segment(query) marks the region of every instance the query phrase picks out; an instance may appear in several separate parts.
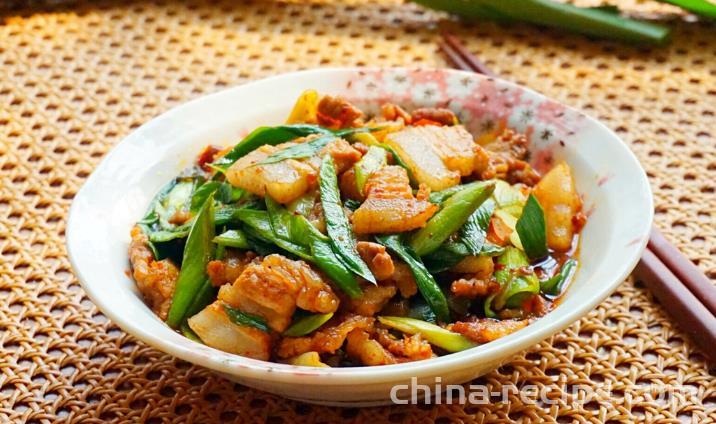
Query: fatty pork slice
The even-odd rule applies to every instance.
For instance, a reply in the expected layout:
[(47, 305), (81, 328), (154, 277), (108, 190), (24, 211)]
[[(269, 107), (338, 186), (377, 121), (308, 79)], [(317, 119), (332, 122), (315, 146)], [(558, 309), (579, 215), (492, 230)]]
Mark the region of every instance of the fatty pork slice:
[(530, 320), (498, 320), (487, 318), (481, 318), (466, 322), (457, 322), (449, 326), (449, 330), (460, 334), (478, 343), (487, 343), (508, 335), (527, 326)]
[(402, 339), (398, 339), (387, 330), (383, 328), (376, 328), (376, 340), (391, 353), (398, 358), (400, 362), (423, 360), (433, 357), (433, 353), (431, 345), (426, 341), (422, 337), (419, 333), (412, 335), (404, 334)]
[(168, 259), (156, 261), (149, 247), (147, 237), (140, 227), (136, 226), (131, 229), (131, 241), (129, 249), (129, 257), (133, 275), (139, 290), (150, 307), (161, 319), (165, 320), (167, 317), (179, 272), (178, 268)]
[(314, 351), (320, 353), (335, 353), (338, 349), (342, 347), (349, 333), (356, 329), (361, 329), (370, 332), (374, 330), (374, 318), (357, 315), (349, 315), (339, 318), (334, 318), (329, 323), (335, 323), (316, 331), (309, 336), (299, 337), (283, 337), (280, 342), (276, 350), (276, 354), (281, 358), (290, 358), (310, 351)]
[(256, 255), (252, 251), (239, 252), (232, 249), (226, 251), (225, 257), (220, 260), (212, 260), (207, 265), (207, 273), (213, 286), (219, 287), (225, 284), (231, 284), (239, 277), (248, 264), (255, 259)]
[(418, 182), (426, 184), (432, 191), (438, 191), (459, 184), (461, 176), (471, 175), (475, 168), (475, 150), (476, 146), (471, 135), (461, 126), (442, 127), (431, 125), (410, 127), (387, 135), (385, 142), (396, 150), (398, 154), (410, 168)]
[(450, 126), (429, 126), (415, 127), (421, 135), (431, 146), (441, 159), (447, 168), (452, 171), (459, 172), (461, 176), (471, 175), (474, 171), (476, 165), (475, 158), (477, 146), (472, 136), (462, 125)]
[(346, 350), (347, 355), (352, 358), (367, 366), (389, 365), (397, 363), (395, 357), (384, 347), (377, 341), (370, 338), (370, 335), (365, 331), (361, 329), (355, 329), (349, 333), (347, 337)]
[(288, 326), (297, 306), (310, 312), (321, 313), (335, 312), (340, 302), (329, 285), (305, 262), (290, 260), (276, 253), (265, 257), (261, 262), (251, 262), (232, 285), (223, 285), (219, 290), (218, 299), (246, 313), (263, 317), (271, 328), (278, 332), (284, 331)]
[(230, 353), (261, 360), (268, 360), (270, 355), (270, 334), (253, 327), (236, 324), (231, 321), (227, 315), (222, 301), (218, 300), (187, 320), (189, 326), (206, 345)]
[(292, 159), (284, 160), (280, 162), (267, 164), (259, 164), (270, 155), (296, 144), (294, 143), (285, 143), (277, 146), (264, 145), (246, 155), (238, 160), (227, 170), (226, 177), (232, 185), (246, 190), (262, 197), (268, 194), (272, 198), (278, 202), (283, 204), (291, 202), (305, 193), (316, 183), (317, 178), (316, 171), (308, 164)]
[(326, 154), (330, 154), (334, 161), (336, 169), (339, 174), (350, 167), (362, 157), (361, 152), (352, 147), (347, 141), (337, 138), (326, 145), (316, 155), (300, 160), (290, 159), (268, 164), (259, 164), (272, 154), (300, 143), (309, 141), (319, 136), (312, 136), (293, 142), (285, 143), (275, 146), (264, 145), (236, 161), (227, 171), (227, 178), (231, 184), (263, 197), (267, 194), (279, 203), (289, 203), (306, 193), (316, 185), (322, 157)]
[(427, 191), (422, 186), (415, 198), (412, 193), (407, 173), (401, 166), (386, 166), (373, 173), (368, 179), (365, 186), (366, 200), (352, 215), (352, 223), (354, 231), (358, 234), (387, 233), (393, 233), (409, 231), (424, 226), (427, 220), (436, 212), (438, 207), (427, 200)]
[(396, 285), (387, 283), (387, 284), (376, 285), (368, 284), (364, 287), (361, 296), (355, 299), (350, 299), (349, 304), (349, 309), (355, 313), (364, 316), (372, 316), (379, 312), (397, 292)]

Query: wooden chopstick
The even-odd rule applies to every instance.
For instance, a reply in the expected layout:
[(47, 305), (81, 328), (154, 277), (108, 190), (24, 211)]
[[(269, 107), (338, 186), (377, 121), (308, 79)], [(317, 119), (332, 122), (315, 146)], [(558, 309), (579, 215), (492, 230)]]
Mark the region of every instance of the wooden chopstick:
[(473, 71), (468, 63), (463, 59), (461, 55), (454, 50), (450, 45), (443, 41), (440, 41), (438, 45), (441, 51), (446, 55), (449, 60), (457, 69)]
[[(652, 251), (674, 274), (715, 317), (716, 315), (716, 289), (710, 280), (680, 251), (674, 246), (668, 242), (657, 228), (653, 226), (648, 245), (648, 249)], [(716, 344), (712, 347), (716, 348)]]
[[(634, 271), (635, 276), (645, 284), (664, 307), (710, 359), (716, 363), (716, 288), (687, 257), (667, 241), (656, 227), (653, 226), (648, 246), (641, 260)], [(456, 69), (479, 73), (489, 76), (496, 76), (463, 45), (457, 37), (447, 33), (442, 33), (443, 41), (438, 45)]]
[(467, 63), (467, 67), (461, 68), (460, 69), (476, 72), (488, 76), (493, 77), (497, 75), (491, 70), (481, 61), (475, 56), (469, 52), (466, 47), (462, 44), (458, 38), (453, 35), (443, 31), (442, 35), (445, 45), (453, 50), (456, 56), (462, 59), (463, 63)]
[(634, 275), (648, 287), (650, 291), (659, 301), (663, 307), (676, 321), (680, 326), (712, 361), (716, 362), (716, 355), (714, 351), (716, 347), (716, 318), (687, 287), (650, 249), (646, 249), (640, 261), (634, 271)]

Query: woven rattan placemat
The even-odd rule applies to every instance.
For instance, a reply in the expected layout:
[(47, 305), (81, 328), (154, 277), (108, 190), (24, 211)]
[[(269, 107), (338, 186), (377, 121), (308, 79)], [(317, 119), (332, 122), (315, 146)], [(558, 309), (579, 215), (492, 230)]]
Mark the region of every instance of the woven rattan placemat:
[[(648, 172), (657, 202), (656, 224), (714, 280), (716, 274), (716, 27), (701, 23), (675, 22), (674, 42), (666, 48), (636, 49), (528, 26), (460, 25), (398, 1), (231, 1), (179, 3), (167, 0), (154, 2), (32, 3), (34, 9), (8, 9), (0, 21), (0, 422), (104, 422), (114, 420), (161, 422), (287, 422), (311, 421), (396, 422), (514, 420), (692, 422), (716, 422), (716, 384), (703, 359), (644, 288), (629, 280), (585, 318), (478, 381), (493, 390), (535, 383), (558, 394), (577, 385), (600, 388), (611, 385), (611, 393), (596, 396), (586, 403), (530, 404), (513, 395), (508, 403), (344, 409), (306, 405), (242, 387), (142, 344), (109, 322), (86, 297), (70, 270), (63, 239), (66, 212), (79, 187), (109, 149), (133, 129), (159, 113), (192, 98), (253, 79), (297, 69), (342, 65), (412, 65), (445, 66), (435, 47), (438, 26), (450, 27), (499, 74), (534, 88), (600, 118), (628, 142)], [(677, 10), (646, 1), (626, 1), (621, 4), (637, 12), (673, 14)], [(652, 385), (675, 385), (676, 392), (656, 400)]]

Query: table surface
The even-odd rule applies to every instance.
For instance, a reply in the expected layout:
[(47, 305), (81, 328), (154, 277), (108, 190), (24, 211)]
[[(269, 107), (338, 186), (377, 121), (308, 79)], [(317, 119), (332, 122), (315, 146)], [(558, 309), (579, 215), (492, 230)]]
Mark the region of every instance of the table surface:
[[(677, 9), (646, 1), (621, 1), (626, 10), (666, 19), (675, 28), (673, 43), (663, 48), (633, 48), (525, 25), (463, 24), (399, 1), (223, 1), (205, 2), (31, 2), (33, 9), (14, 8), (0, 13), (0, 385), (0, 421), (5, 422), (103, 422), (114, 420), (161, 422), (335, 422), (342, 419), (377, 422), (471, 421), (498, 420), (697, 422), (716, 422), (716, 379), (696, 349), (643, 287), (630, 279), (585, 318), (475, 382), (494, 390), (531, 384), (561, 393), (582, 384), (593, 389), (612, 386), (611, 394), (598, 394), (588, 402), (528, 403), (515, 394), (508, 403), (342, 409), (307, 405), (243, 387), (151, 348), (123, 332), (96, 309), (73, 276), (64, 246), (65, 217), (73, 196), (104, 155), (129, 132), (156, 115), (190, 99), (231, 86), (278, 73), (321, 66), (370, 65), (446, 66), (435, 46), (441, 27), (455, 32), (498, 74), (533, 88), (601, 119), (630, 145), (649, 175), (656, 201), (656, 225), (714, 281), (716, 271), (716, 27), (679, 16)], [(678, 389), (667, 398), (656, 399), (652, 385), (672, 385)]]

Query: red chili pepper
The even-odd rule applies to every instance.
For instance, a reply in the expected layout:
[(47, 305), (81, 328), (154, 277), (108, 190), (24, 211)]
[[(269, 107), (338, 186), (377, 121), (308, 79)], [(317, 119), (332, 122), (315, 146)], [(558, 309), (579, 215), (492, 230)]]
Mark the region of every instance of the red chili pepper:
[(425, 126), (429, 125), (438, 126), (442, 126), (444, 125), (440, 122), (432, 120), (426, 118), (422, 118), (417, 121), (412, 123), (413, 126)]
[(200, 154), (197, 159), (197, 165), (206, 171), (210, 171), (210, 168), (206, 164), (214, 161), (216, 154), (220, 152), (223, 148), (212, 145), (207, 145), (204, 149)]
[(317, 113), (318, 122), (322, 125), (329, 128), (333, 129), (337, 129), (341, 128), (342, 124), (341, 120), (332, 117), (324, 114), (319, 111)]
[(504, 246), (509, 238), (512, 231), (502, 220), (496, 217), (492, 217), (489, 224), (487, 236), (488, 241), (489, 241), (500, 246)]

